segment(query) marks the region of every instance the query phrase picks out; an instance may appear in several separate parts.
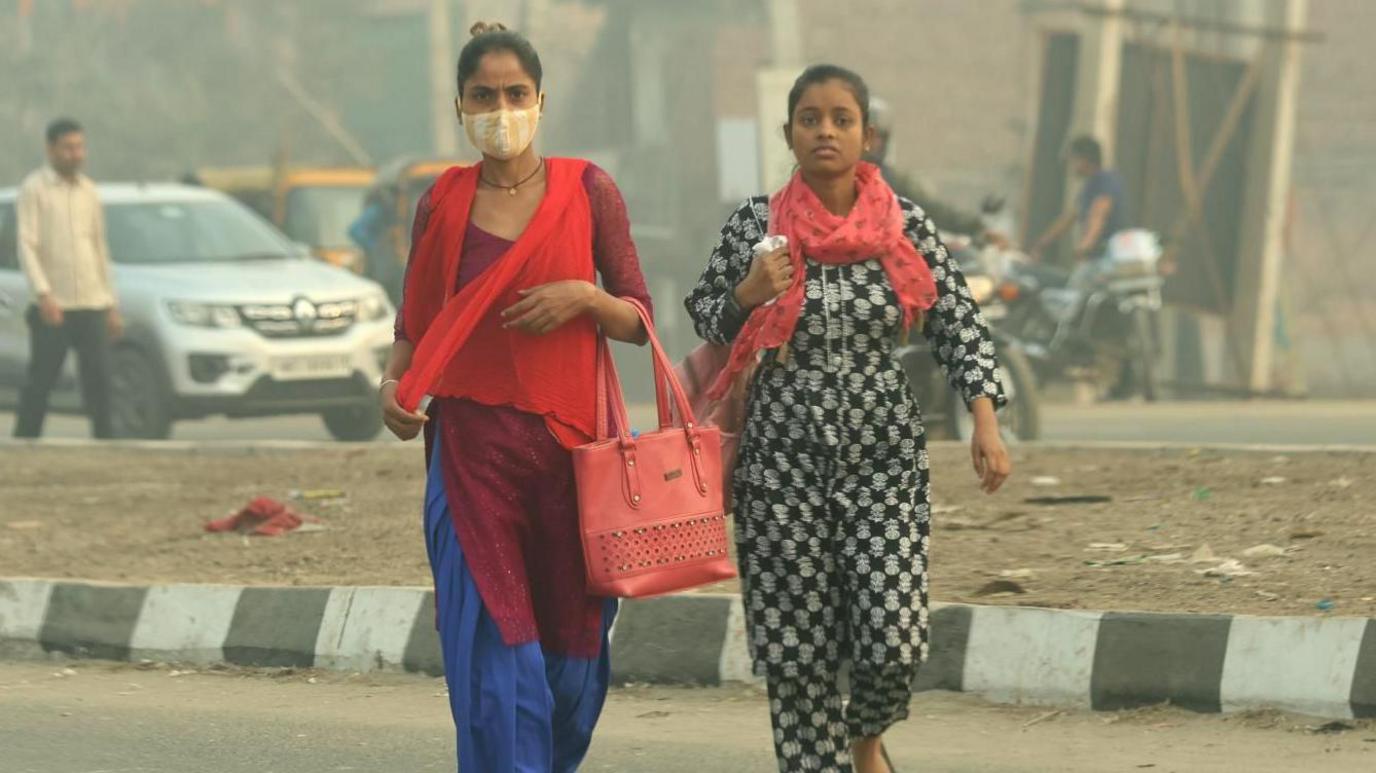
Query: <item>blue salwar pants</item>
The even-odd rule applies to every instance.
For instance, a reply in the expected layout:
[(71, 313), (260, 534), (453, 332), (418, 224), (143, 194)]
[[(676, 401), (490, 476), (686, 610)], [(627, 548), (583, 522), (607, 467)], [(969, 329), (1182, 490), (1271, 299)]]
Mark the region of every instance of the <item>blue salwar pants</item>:
[(461, 773), (573, 773), (586, 754), (607, 693), (610, 675), (609, 632), (617, 610), (617, 600), (608, 599), (603, 614), (603, 639), (600, 657), (592, 659), (573, 658), (545, 652), (539, 641), (507, 646), (485, 607), (468, 568), (453, 528), (441, 463), (443, 456), (437, 444), (431, 455), (425, 506), (426, 545), (435, 582), (437, 621), (451, 708), (456, 728), (458, 766)]

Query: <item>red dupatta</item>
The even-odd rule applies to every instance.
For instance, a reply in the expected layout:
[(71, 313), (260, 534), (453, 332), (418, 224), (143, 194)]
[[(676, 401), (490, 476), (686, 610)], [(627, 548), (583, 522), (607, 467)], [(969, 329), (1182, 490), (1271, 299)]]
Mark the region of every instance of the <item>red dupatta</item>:
[(503, 328), (500, 312), (521, 300), (518, 291), (561, 280), (595, 281), (591, 212), (582, 179), (587, 161), (547, 158), (546, 193), (525, 231), (497, 262), (456, 293), (460, 257), (482, 165), (452, 168), (439, 178), (431, 192), (432, 213), (423, 235), (412, 251), (406, 279), (402, 321), (407, 338), (417, 343), (412, 362), (398, 389), (398, 403), (413, 411), (424, 395), (467, 398), (487, 405), (505, 405), (543, 416), (563, 445), (571, 448), (595, 437), (597, 325), (583, 316), (542, 337)]

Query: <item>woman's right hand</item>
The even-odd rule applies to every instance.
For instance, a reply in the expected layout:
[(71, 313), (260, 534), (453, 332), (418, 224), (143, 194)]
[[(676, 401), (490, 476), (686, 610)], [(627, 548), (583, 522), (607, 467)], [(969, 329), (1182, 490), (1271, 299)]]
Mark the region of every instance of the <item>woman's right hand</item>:
[(408, 441), (414, 439), (420, 432), (428, 419), (427, 415), (417, 412), (409, 412), (400, 405), (396, 398), (399, 385), (396, 381), (389, 381), (382, 386), (379, 397), (383, 413), (384, 422), (389, 430), (402, 441)]
[(794, 271), (789, 248), (785, 246), (766, 254), (755, 257), (746, 278), (735, 289), (737, 303), (744, 309), (750, 310), (769, 302), (787, 290), (793, 281)]

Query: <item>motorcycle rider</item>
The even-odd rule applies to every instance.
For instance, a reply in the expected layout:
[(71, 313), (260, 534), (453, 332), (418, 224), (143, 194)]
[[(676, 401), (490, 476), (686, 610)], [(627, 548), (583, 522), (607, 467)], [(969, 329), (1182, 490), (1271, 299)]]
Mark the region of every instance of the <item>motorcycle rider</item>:
[(896, 193), (916, 203), (935, 223), (941, 232), (963, 235), (982, 240), (1004, 247), (1009, 246), (1006, 235), (987, 227), (981, 215), (967, 211), (939, 200), (917, 181), (893, 168), (887, 159), (894, 122), (892, 111), (888, 104), (880, 98), (872, 97), (870, 103), (870, 121), (875, 130), (875, 136), (863, 159), (878, 166), (884, 179)]
[(1071, 141), (1069, 148), (1069, 160), (1072, 173), (1084, 181), (1074, 209), (1068, 211), (1052, 223), (1034, 244), (1031, 253), (1033, 259), (1040, 262), (1046, 250), (1058, 240), (1073, 226), (1078, 224), (1079, 230), (1075, 248), (1077, 262), (1087, 262), (1103, 257), (1110, 238), (1116, 233), (1128, 227), (1122, 180), (1118, 173), (1104, 167), (1102, 146), (1095, 138), (1083, 134)]
[[(1067, 282), (1072, 287), (1082, 287), (1090, 283), (1100, 267), (1099, 260), (1105, 257), (1109, 241), (1113, 235), (1129, 227), (1122, 179), (1116, 171), (1104, 167), (1102, 144), (1089, 135), (1080, 135), (1073, 139), (1068, 150), (1070, 167), (1073, 174), (1084, 181), (1076, 200), (1076, 206), (1054, 221), (1034, 244), (1030, 256), (1036, 264), (1041, 264), (1046, 251), (1073, 226), (1078, 226), (1078, 235), (1075, 243), (1076, 269)], [(1107, 396), (1112, 400), (1128, 399), (1136, 390), (1136, 364), (1126, 358), (1120, 365), (1117, 379)], [(1041, 266), (1037, 273), (1052, 284), (1056, 283), (1050, 275), (1059, 271), (1051, 267)]]

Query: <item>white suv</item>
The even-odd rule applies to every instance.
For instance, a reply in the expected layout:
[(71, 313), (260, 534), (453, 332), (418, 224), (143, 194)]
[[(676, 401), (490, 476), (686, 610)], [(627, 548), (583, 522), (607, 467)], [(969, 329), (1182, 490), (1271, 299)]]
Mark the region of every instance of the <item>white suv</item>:
[[(117, 293), (128, 334), (114, 346), (113, 417), (117, 437), (166, 438), (174, 421), (216, 415), (250, 417), (300, 413), (318, 413), (333, 436), (341, 440), (370, 440), (382, 428), (374, 391), (393, 338), (394, 311), (380, 285), (317, 260), (247, 208), (219, 192), (178, 185), (100, 184)], [(25, 318), (32, 296), (18, 264), (14, 206), (16, 191), (0, 189), (0, 402), (12, 403), (24, 381), (29, 353), (29, 335)], [(56, 411), (79, 409), (71, 361), (52, 403)]]

